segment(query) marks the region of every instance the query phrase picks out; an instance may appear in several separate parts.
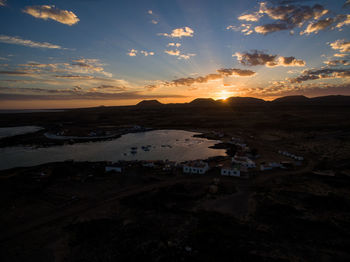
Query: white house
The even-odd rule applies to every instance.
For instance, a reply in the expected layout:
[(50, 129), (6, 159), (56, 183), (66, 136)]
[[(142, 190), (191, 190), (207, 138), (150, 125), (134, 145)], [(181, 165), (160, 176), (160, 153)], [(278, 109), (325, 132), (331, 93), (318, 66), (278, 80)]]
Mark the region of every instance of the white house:
[(121, 167), (113, 166), (106, 166), (105, 169), (106, 172), (112, 172), (112, 171), (117, 173), (121, 173), (122, 172), (122, 168)]
[(248, 168), (255, 168), (256, 166), (255, 162), (250, 159), (246, 156), (241, 154), (237, 154), (232, 158), (232, 162), (236, 164), (239, 164)]
[(183, 173), (200, 174), (204, 174), (209, 170), (209, 166), (208, 163), (201, 161), (192, 161), (194, 162), (189, 162), (183, 165)]
[(226, 166), (222, 167), (221, 171), (221, 175), (224, 176), (231, 176), (240, 177), (240, 169), (231, 165), (224, 165)]

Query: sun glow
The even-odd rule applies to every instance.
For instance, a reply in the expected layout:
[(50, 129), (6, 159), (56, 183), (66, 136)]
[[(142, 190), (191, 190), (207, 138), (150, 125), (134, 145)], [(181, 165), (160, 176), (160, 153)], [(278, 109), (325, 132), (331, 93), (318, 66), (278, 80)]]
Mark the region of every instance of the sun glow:
[(233, 95), (233, 92), (230, 92), (226, 90), (223, 90), (221, 91), (217, 93), (216, 92), (215, 98), (218, 99), (226, 100), (228, 98)]

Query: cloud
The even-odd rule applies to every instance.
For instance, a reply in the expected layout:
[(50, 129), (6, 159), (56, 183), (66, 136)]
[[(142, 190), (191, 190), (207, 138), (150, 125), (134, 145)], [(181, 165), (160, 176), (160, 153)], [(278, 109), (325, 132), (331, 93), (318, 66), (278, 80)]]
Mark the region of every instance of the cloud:
[(135, 57), (137, 55), (138, 51), (134, 49), (131, 49), (127, 54), (128, 56)]
[(348, 54), (343, 54), (337, 53), (333, 55), (335, 56), (333, 57), (346, 57), (350, 55)]
[(218, 69), (217, 72), (222, 75), (227, 76), (253, 76), (257, 73), (251, 70), (246, 70), (230, 68), (228, 69)]
[(255, 31), (251, 28), (254, 27), (250, 24), (241, 24), (241, 26), (236, 26), (230, 25), (225, 28), (228, 30), (239, 31), (246, 35), (249, 35), (253, 33)]
[(309, 24), (304, 31), (300, 32), (300, 35), (307, 34), (316, 33), (316, 35), (319, 31), (324, 30), (328, 28), (333, 24), (335, 20), (332, 18), (325, 18), (327, 19), (320, 20), (316, 22), (313, 22), (309, 23)]
[(79, 70), (75, 70), (75, 72), (90, 73), (99, 73), (104, 75), (108, 77), (112, 77), (112, 74), (104, 71), (103, 64), (100, 63), (98, 59), (89, 59), (81, 58), (83, 59), (72, 60), (72, 65), (79, 68), (77, 69)]
[(148, 51), (142, 50), (139, 52), (139, 51), (135, 49), (131, 49), (127, 54), (129, 56), (133, 57), (137, 56), (138, 52), (139, 53), (145, 56), (152, 56), (156, 54), (152, 51)]
[(257, 26), (254, 29), (256, 33), (263, 34), (265, 35), (274, 32), (285, 30), (291, 30), (296, 27), (300, 27), (304, 25), (305, 22), (312, 20), (317, 20), (329, 12), (322, 5), (316, 4), (314, 6), (296, 5), (290, 5), (289, 3), (272, 6), (266, 2), (262, 2), (260, 5), (259, 11), (251, 15), (245, 16), (241, 16), (238, 18), (246, 18), (251, 19), (247, 21), (257, 21), (264, 15), (277, 22), (269, 23)]
[(336, 17), (336, 21), (339, 23), (336, 25), (336, 28), (340, 28), (346, 25), (350, 25), (350, 15), (339, 15)]
[(346, 0), (346, 2), (345, 2), (343, 7), (347, 7), (350, 6), (350, 0)]
[(152, 52), (144, 51), (143, 50), (139, 52), (145, 56), (153, 56), (155, 53), (151, 51)]
[(12, 44), (20, 45), (29, 47), (38, 48), (57, 49), (65, 49), (58, 45), (56, 45), (46, 42), (37, 42), (29, 40), (26, 40), (16, 36), (15, 37), (3, 35), (0, 35), (0, 41), (1, 43)]
[(339, 69), (329, 68), (325, 68), (323, 69), (319, 69), (307, 70), (303, 71), (301, 75), (295, 78), (287, 79), (290, 83), (300, 83), (311, 80), (325, 79), (334, 78), (349, 78), (350, 76), (350, 69)]
[(330, 46), (335, 50), (339, 50), (341, 53), (350, 52), (350, 41), (347, 41), (344, 39), (340, 40), (338, 40), (332, 43), (330, 43)]
[(263, 34), (265, 35), (274, 32), (276, 32), (284, 30), (293, 29), (286, 24), (284, 23), (273, 23), (271, 24), (267, 24), (260, 26), (255, 27), (254, 29), (256, 33)]
[(167, 83), (167, 85), (176, 86), (190, 86), (194, 84), (199, 84), (206, 83), (213, 80), (224, 79), (222, 78), (231, 76), (244, 77), (249, 77), (253, 76), (257, 73), (255, 72), (250, 70), (246, 70), (231, 68), (223, 68), (217, 70), (217, 73), (205, 75), (206, 76), (201, 76), (193, 78), (194, 77), (180, 78)]
[(36, 18), (38, 18), (46, 20), (51, 19), (56, 21), (70, 26), (75, 24), (79, 22), (79, 18), (71, 11), (63, 10), (61, 10), (52, 5), (43, 5), (39, 6), (28, 6), (22, 11)]
[(166, 33), (160, 33), (159, 35), (165, 36), (173, 38), (191, 37), (193, 37), (194, 33), (194, 30), (189, 27), (182, 27), (184, 28), (179, 28), (172, 30), (172, 32), (170, 34)]
[[(81, 91), (81, 88), (74, 87), (73, 89), (56, 90), (42, 89), (29, 89), (25, 90), (21, 89), (14, 92), (13, 94), (14, 88), (11, 88), (11, 90), (6, 90), (0, 93), (0, 101), (16, 100), (20, 101), (39, 100), (104, 100), (121, 100), (144, 99), (174, 98), (183, 98), (187, 96), (172, 94), (162, 95), (158, 94), (158, 95), (153, 94), (151, 95), (143, 93), (139, 91), (132, 91), (112, 93), (99, 92), (95, 91), (87, 92)], [(1, 92), (3, 88), (0, 88)]]
[(348, 66), (350, 65), (350, 61), (348, 60), (331, 60), (329, 61), (328, 61), (323, 62), (329, 66), (337, 66), (339, 65)]
[(158, 24), (159, 22), (156, 16), (152, 10), (148, 10), (147, 13), (149, 15), (152, 17), (151, 23), (154, 24)]
[(0, 0), (0, 6), (6, 6), (6, 0)]
[[(88, 74), (92, 75), (99, 74), (108, 77), (112, 77), (111, 73), (105, 71), (103, 67), (104, 65), (97, 59), (91, 59), (82, 58), (73, 60), (69, 63), (48, 63), (48, 64), (33, 62), (29, 62), (25, 64), (18, 65), (19, 71), (23, 71), (31, 73), (30, 77), (39, 77), (50, 76), (51, 73), (55, 73), (56, 75), (63, 74), (62, 79), (66, 75), (73, 75)], [(86, 80), (87, 77), (94, 78), (94, 76), (84, 76)], [(73, 77), (69, 78), (73, 80)]]
[(238, 17), (239, 20), (241, 20), (255, 22), (259, 21), (259, 20), (261, 16), (262, 15), (258, 13), (260, 12), (255, 12), (257, 13), (249, 14), (245, 14)]
[(180, 47), (181, 45), (181, 43), (168, 43), (167, 47), (168, 46), (173, 47)]
[(19, 75), (17, 76), (27, 75), (28, 73), (29, 72), (21, 71), (0, 71), (0, 75), (15, 75), (13, 76)]
[(306, 65), (305, 61), (296, 59), (296, 58), (292, 56), (290, 57), (286, 57), (275, 55), (273, 55), (267, 54), (262, 51), (255, 50), (250, 53), (249, 52), (241, 53), (237, 52), (232, 56), (236, 56), (238, 61), (242, 64), (246, 66), (253, 66), (264, 65), (268, 67), (285, 66), (304, 66)]
[(187, 60), (196, 55), (196, 54), (189, 53), (187, 54), (183, 54), (178, 50), (165, 50), (164, 52), (169, 55), (173, 56), (177, 56), (179, 58), (177, 59), (182, 59)]

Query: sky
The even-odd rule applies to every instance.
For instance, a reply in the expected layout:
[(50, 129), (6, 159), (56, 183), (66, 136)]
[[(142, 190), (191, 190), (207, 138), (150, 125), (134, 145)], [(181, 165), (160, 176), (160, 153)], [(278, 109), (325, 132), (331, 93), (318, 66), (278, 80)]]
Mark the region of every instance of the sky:
[(131, 105), (145, 99), (156, 99), (164, 103), (188, 102), (196, 98), (224, 99), (233, 96), (246, 96), (272, 100), (281, 96), (300, 95), (311, 97), (327, 95), (350, 95), (350, 0), (281, 0), (259, 1), (217, 0), (130, 0), (126, 1), (104, 0), (47, 1), (15, 0), (0, 0), (0, 109), (66, 108), (100, 106)]

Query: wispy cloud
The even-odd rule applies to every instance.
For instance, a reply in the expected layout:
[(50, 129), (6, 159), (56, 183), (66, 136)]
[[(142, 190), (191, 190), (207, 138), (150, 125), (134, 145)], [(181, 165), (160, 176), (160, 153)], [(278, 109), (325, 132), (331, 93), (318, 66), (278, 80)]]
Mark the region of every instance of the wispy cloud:
[(232, 25), (227, 26), (226, 29), (229, 30), (237, 31), (243, 33), (245, 35), (249, 35), (253, 33), (254, 32), (253, 28), (254, 29), (252, 24), (241, 24), (240, 26), (236, 26)]
[(151, 23), (156, 25), (157, 23), (158, 25), (159, 21), (158, 17), (154, 14), (153, 10), (148, 10), (147, 13), (152, 19), (151, 18)]
[(79, 22), (80, 21), (79, 19), (72, 11), (64, 10), (59, 9), (52, 5), (43, 5), (39, 6), (28, 6), (22, 11), (36, 18), (38, 18), (46, 20), (51, 19), (60, 23), (65, 24), (70, 26), (75, 24)]
[(153, 56), (155, 53), (152, 51), (146, 51), (143, 50), (139, 52), (145, 56)]
[[(259, 10), (250, 14), (243, 14), (237, 19), (252, 22), (258, 22), (263, 16), (267, 16), (269, 19), (273, 20), (273, 22), (255, 26), (254, 31), (257, 33), (266, 35), (267, 34), (284, 30), (291, 30), (297, 27), (301, 27), (307, 22), (313, 20), (317, 20), (329, 12), (322, 5), (316, 4), (312, 6), (300, 5), (296, 5), (290, 4), (291, 0), (287, 2), (280, 2), (280, 4), (273, 5), (270, 3), (265, 2), (261, 2), (259, 6)], [(326, 22), (331, 22), (329, 21), (323, 21), (323, 27)], [(313, 26), (321, 26), (319, 22), (319, 24)], [(313, 28), (312, 24), (309, 29)], [(246, 32), (250, 32), (248, 29)], [(294, 2), (299, 2), (297, 1), (291, 1)]]
[(169, 55), (173, 56), (177, 56), (179, 58), (177, 59), (182, 59), (187, 60), (196, 55), (196, 54), (191, 53), (185, 54), (182, 53), (178, 50), (165, 50), (164, 52)]
[(232, 56), (236, 56), (238, 61), (242, 64), (246, 66), (253, 66), (264, 65), (268, 67), (285, 66), (285, 67), (290, 66), (304, 66), (306, 65), (305, 61), (297, 59), (293, 56), (289, 57), (285, 57), (281, 56), (268, 54), (262, 51), (255, 50), (251, 52), (247, 52), (241, 53), (237, 52)]
[(173, 47), (180, 47), (181, 45), (181, 43), (171, 43), (173, 42), (167, 44), (169, 45), (166, 46)]
[(330, 43), (330, 46), (335, 50), (339, 50), (341, 53), (350, 52), (350, 41), (347, 41), (344, 39), (340, 40), (338, 40), (332, 43)]
[(210, 82), (210, 81), (221, 80), (228, 77), (251, 77), (256, 75), (256, 72), (255, 72), (251, 70), (246, 70), (234, 68), (221, 68), (216, 71), (216, 73), (208, 74), (204, 76), (179, 78), (171, 81), (159, 81), (155, 84), (147, 85), (145, 88), (150, 91), (151, 91), (158, 88), (163, 86), (167, 87), (180, 86), (185, 86), (190, 87), (196, 84), (204, 84)]
[(189, 27), (182, 27), (184, 28), (179, 28), (172, 30), (172, 32), (170, 34), (166, 33), (161, 33), (158, 35), (160, 35), (173, 38), (191, 37), (193, 37), (194, 33), (194, 30)]
[(304, 70), (301, 75), (295, 78), (286, 79), (291, 83), (301, 83), (305, 81), (322, 79), (343, 78), (349, 78), (350, 76), (350, 69), (341, 69), (327, 68), (324, 68), (320, 69)]
[(348, 60), (328, 60), (330, 61), (325, 61), (324, 63), (329, 66), (348, 66), (350, 65), (350, 61)]
[(6, 0), (0, 0), (0, 6), (6, 6)]
[(139, 52), (139, 51), (135, 49), (131, 49), (127, 54), (129, 56), (133, 57), (137, 56), (138, 52), (139, 53), (144, 56), (146, 57), (149, 56), (154, 56), (155, 54), (156, 53), (152, 51), (148, 51), (142, 50)]
[(53, 44), (46, 42), (37, 42), (30, 40), (26, 40), (16, 36), (12, 36), (0, 35), (0, 42), (3, 43), (20, 45), (29, 47), (38, 48), (57, 49), (66, 49), (58, 45)]

